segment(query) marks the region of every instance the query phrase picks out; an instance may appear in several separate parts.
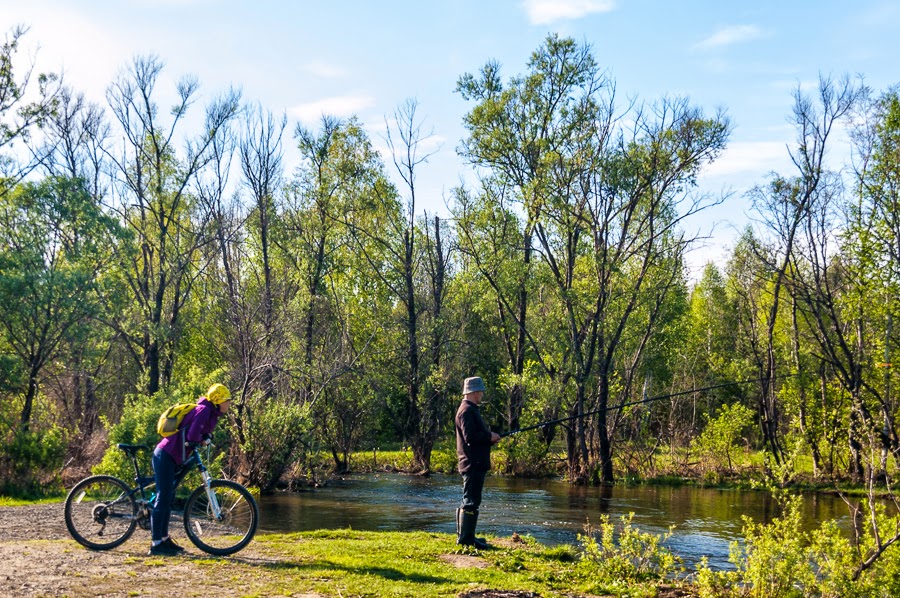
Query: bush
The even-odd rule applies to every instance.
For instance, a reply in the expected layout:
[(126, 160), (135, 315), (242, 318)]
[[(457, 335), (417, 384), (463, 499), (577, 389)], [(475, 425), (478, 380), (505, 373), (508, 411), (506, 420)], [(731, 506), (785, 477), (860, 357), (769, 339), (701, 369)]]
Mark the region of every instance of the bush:
[(608, 516), (602, 515), (600, 525), (596, 528), (586, 525), (585, 534), (579, 534), (578, 538), (582, 546), (581, 558), (591, 575), (596, 577), (601, 583), (620, 582), (640, 582), (666, 579), (682, 569), (681, 560), (662, 545), (672, 534), (672, 530), (662, 536), (639, 531), (633, 524), (634, 512), (621, 518), (619, 529), (610, 521)]
[(434, 447), (431, 457), (431, 471), (436, 473), (451, 474), (457, 473), (458, 459), (455, 450), (455, 446), (451, 449), (449, 445), (442, 445)]
[(57, 494), (63, 492), (58, 473), (62, 470), (66, 447), (66, 436), (62, 428), (52, 422), (52, 415), (43, 398), (38, 397), (34, 412), (34, 416), (27, 430), (23, 429), (15, 413), (20, 408), (16, 401), (8, 401), (0, 413), (0, 494), (20, 498), (36, 498)]
[[(221, 372), (217, 371), (210, 375), (204, 376), (196, 372), (185, 382), (179, 385), (173, 384), (151, 396), (143, 395), (133, 395), (126, 397), (124, 413), (118, 423), (106, 422), (109, 445), (100, 463), (93, 468), (93, 473), (111, 475), (130, 481), (135, 476), (131, 462), (116, 445), (120, 443), (145, 445), (152, 449), (161, 439), (156, 430), (156, 424), (161, 414), (172, 405), (178, 403), (196, 402), (205, 392), (212, 383), (221, 379)], [(213, 443), (218, 446), (226, 445), (228, 435), (224, 428), (225, 418), (218, 425), (213, 438)], [(152, 473), (147, 452), (142, 458), (141, 465), (143, 473), (148, 476)], [(206, 464), (215, 478), (221, 470), (220, 461)]]
[(308, 435), (310, 424), (309, 408), (292, 402), (287, 398), (267, 398), (259, 394), (252, 394), (243, 405), (236, 405), (232, 417), (237, 423), (234, 438), (236, 449), (231, 456), (232, 474), (248, 486), (258, 487), (263, 491), (272, 490), (286, 471), (301, 457), (304, 450), (304, 437)]
[[(876, 543), (869, 518), (858, 549), (834, 521), (829, 521), (810, 533), (804, 532), (801, 526), (800, 503), (798, 497), (778, 495), (785, 514), (768, 524), (757, 524), (745, 518), (743, 548), (734, 542), (729, 560), (737, 567), (735, 571), (718, 572), (710, 570), (705, 560), (698, 567), (696, 587), (702, 598), (788, 598), (810, 596), (825, 598), (884, 597), (900, 595), (900, 551), (890, 547), (881, 554), (871, 567), (854, 578), (860, 566), (859, 555), (870, 555)], [(900, 524), (898, 517), (886, 517), (880, 505), (874, 513), (878, 528), (893, 534)]]
[(502, 444), (507, 456), (504, 469), (497, 469), (516, 476), (527, 477), (544, 477), (559, 474), (552, 460), (548, 458), (550, 454), (550, 448), (541, 439), (537, 432), (526, 432), (513, 436)]
[(58, 475), (62, 467), (65, 450), (64, 434), (59, 427), (54, 426), (46, 430), (25, 431), (17, 426), (6, 437), (0, 450), (0, 479), (4, 480), (0, 486), (0, 495), (10, 496), (22, 498), (47, 496), (61, 492)]
[(707, 473), (714, 472), (717, 476), (723, 471), (722, 462), (726, 463), (728, 473), (733, 473), (733, 456), (735, 444), (739, 440), (744, 429), (752, 424), (754, 415), (750, 409), (738, 403), (722, 407), (717, 417), (708, 419), (708, 423), (701, 434), (692, 443), (692, 449), (698, 451)]

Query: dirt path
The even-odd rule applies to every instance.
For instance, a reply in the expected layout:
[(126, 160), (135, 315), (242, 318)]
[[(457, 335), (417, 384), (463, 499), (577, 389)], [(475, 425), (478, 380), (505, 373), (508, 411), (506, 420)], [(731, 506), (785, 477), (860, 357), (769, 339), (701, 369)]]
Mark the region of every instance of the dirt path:
[(149, 533), (139, 529), (124, 545), (109, 551), (93, 551), (85, 549), (71, 539), (65, 527), (61, 503), (18, 507), (0, 507), (0, 596), (20, 597), (55, 596), (82, 597), (153, 597), (166, 595), (191, 596), (239, 596), (251, 593), (266, 582), (260, 575), (240, 575), (240, 582), (235, 584), (237, 571), (246, 568), (259, 570), (259, 565), (273, 564), (276, 560), (262, 554), (251, 545), (235, 557), (213, 559), (193, 547), (185, 538), (174, 536), (188, 550), (185, 557), (167, 560), (148, 556)]

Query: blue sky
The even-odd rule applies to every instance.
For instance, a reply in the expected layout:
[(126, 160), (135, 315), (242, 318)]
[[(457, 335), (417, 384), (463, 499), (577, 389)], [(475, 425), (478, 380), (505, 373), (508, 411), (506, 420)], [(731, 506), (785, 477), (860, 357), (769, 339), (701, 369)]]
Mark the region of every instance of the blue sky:
[[(241, 87), (245, 99), (288, 115), (290, 131), (297, 121), (314, 128), (322, 111), (339, 116), (357, 115), (381, 148), (385, 117), (407, 98), (415, 98), (432, 136), (427, 142), (436, 152), (419, 173), (419, 208), (443, 214), (450, 189), (471, 174), (455, 153), (464, 132), (460, 121), (469, 107), (453, 90), (460, 74), (477, 71), (488, 59), (499, 60), (505, 77), (523, 72), (529, 55), (552, 32), (591, 44), (597, 59), (617, 82), (617, 96), (651, 102), (665, 95), (685, 95), (709, 112), (723, 106), (735, 125), (728, 151), (702, 177), (704, 192), (731, 191), (728, 201), (691, 223), (704, 232), (715, 226), (712, 242), (695, 252), (691, 262), (695, 270), (708, 259), (720, 261), (738, 229), (746, 225), (748, 205), (742, 194), (773, 170), (790, 172), (787, 146), (794, 136), (788, 122), (795, 87), (813, 90), (819, 75), (861, 74), (876, 92), (900, 82), (900, 4), (897, 0), (738, 2), (716, 1), (582, 0), (333, 1), (119, 0), (0, 0), (0, 26), (5, 32), (18, 23), (31, 27), (23, 46), (35, 56), (39, 71), (64, 69), (68, 82), (98, 103), (118, 70), (135, 55), (156, 53), (166, 64), (164, 87), (185, 73), (198, 75), (207, 99), (231, 85)], [(836, 165), (846, 158), (848, 151), (839, 145), (832, 156)]]

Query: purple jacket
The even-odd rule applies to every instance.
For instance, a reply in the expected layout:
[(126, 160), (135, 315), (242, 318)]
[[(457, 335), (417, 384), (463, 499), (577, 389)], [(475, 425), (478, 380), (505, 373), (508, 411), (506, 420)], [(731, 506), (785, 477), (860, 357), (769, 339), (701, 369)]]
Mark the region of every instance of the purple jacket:
[(164, 438), (157, 444), (156, 449), (165, 451), (172, 457), (176, 465), (184, 464), (187, 454), (187, 449), (184, 442), (197, 443), (202, 441), (205, 435), (210, 435), (214, 429), (221, 415), (219, 408), (204, 397), (201, 397), (197, 407), (185, 416), (181, 424), (179, 433)]

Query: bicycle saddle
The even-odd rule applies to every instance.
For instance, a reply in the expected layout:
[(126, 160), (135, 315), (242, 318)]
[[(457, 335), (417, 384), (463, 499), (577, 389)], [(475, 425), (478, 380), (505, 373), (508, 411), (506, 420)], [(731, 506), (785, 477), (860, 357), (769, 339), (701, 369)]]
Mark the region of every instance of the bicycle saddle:
[(135, 454), (141, 450), (151, 450), (145, 445), (136, 445), (120, 443), (116, 446), (127, 454)]

